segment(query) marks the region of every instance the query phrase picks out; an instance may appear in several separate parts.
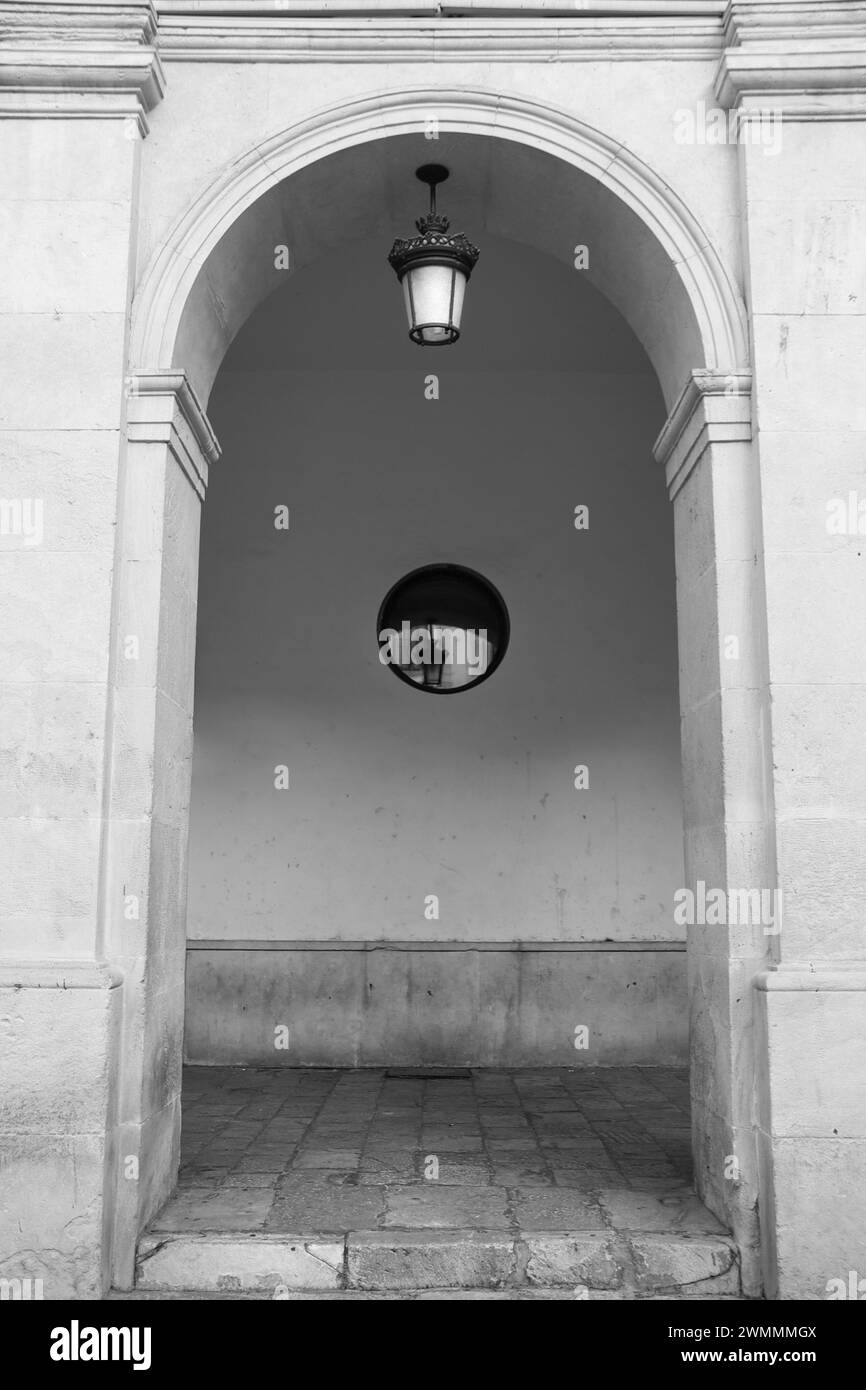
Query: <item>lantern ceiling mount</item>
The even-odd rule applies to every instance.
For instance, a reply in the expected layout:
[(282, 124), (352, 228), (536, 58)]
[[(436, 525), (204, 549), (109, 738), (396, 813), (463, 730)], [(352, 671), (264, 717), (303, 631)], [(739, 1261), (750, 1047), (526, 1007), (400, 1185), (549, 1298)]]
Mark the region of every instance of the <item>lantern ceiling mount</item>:
[(444, 165), (428, 164), (416, 169), (416, 177), (430, 188), (430, 211), (416, 222), (418, 236), (396, 240), (389, 255), (389, 261), (403, 286), (410, 338), (419, 345), (436, 346), (452, 343), (459, 337), (465, 287), (479, 256), (479, 250), (462, 234), (450, 234), (449, 219), (436, 211), (436, 187), (449, 177), (449, 171)]

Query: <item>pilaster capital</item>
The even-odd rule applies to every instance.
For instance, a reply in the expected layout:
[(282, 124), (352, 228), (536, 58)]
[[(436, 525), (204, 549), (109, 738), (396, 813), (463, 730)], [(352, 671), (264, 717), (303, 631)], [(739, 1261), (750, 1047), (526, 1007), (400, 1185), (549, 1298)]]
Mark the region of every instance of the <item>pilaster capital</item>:
[(147, 114), (161, 99), (166, 88), (157, 48), (157, 17), (151, 0), (47, 0), (37, 5), (27, 0), (0, 0), (0, 114), (9, 117), (115, 116), (135, 119), (141, 135), (147, 134)]
[(725, 47), (715, 76), (714, 93), (719, 105), (743, 111), (773, 109), (786, 118), (809, 120), (866, 119), (866, 0), (729, 0), (723, 23)]
[(724, 443), (748, 443), (752, 436), (751, 413), (751, 370), (743, 368), (734, 368), (728, 371), (704, 369), (693, 370), (658, 437), (653, 448), (654, 458), (665, 467), (669, 495), (673, 500), (709, 445)]
[(133, 373), (127, 380), (127, 433), (130, 443), (161, 444), (167, 447), (200, 497), (204, 497), (207, 485), (209, 468), (220, 456), (220, 447), (206, 414), (184, 372), (175, 368), (150, 372), (140, 371)]

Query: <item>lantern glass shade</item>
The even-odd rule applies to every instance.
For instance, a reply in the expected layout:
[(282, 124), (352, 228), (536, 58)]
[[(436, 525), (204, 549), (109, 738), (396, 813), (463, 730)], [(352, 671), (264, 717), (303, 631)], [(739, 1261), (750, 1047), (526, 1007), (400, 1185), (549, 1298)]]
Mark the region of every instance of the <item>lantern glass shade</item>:
[(406, 270), (402, 282), (410, 336), (416, 343), (427, 345), (450, 344), (459, 338), (467, 274), (455, 263), (423, 263)]
[(454, 564), (434, 564), (411, 572), (393, 586), (382, 603), (378, 618), (379, 660), (404, 682), (431, 693), (446, 694), (468, 689), (488, 678), (503, 659), (508, 643), (510, 627), (507, 609), (499, 593), (481, 574)]

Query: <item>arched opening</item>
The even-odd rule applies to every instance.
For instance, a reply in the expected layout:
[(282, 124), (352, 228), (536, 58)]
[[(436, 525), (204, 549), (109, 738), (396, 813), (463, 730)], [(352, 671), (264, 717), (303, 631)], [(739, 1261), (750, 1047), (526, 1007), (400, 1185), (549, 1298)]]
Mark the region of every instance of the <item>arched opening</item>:
[[(672, 903), (683, 873), (672, 511), (650, 449), (665, 416), (650, 363), (619, 315), (577, 270), (488, 231), (462, 338), (447, 353), (425, 353), (408, 341), (400, 302), (379, 239), (364, 240), (301, 271), (254, 312), (230, 348), (211, 396), (210, 415), (223, 446), (203, 517), (190, 858), (187, 1056), (202, 1064), (567, 1066), (580, 1063), (662, 1065), (687, 1061), (684, 931), (673, 924)], [(402, 575), (442, 560), (482, 573), (507, 602), (512, 628), (507, 660), (486, 682), (431, 711), (383, 669), (374, 635), (381, 599)], [(274, 1028), (291, 1015), (291, 1045), (274, 1056)], [(369, 951), (386, 945), (389, 974), (376, 978), (383, 957)], [(588, 1029), (587, 1049), (575, 1050), (577, 1027)]]
[[(526, 920), (538, 945), (608, 941), (633, 944), (636, 939), (675, 947), (674, 930), (661, 931), (661, 919), (671, 920), (679, 837), (672, 834), (676, 799), (676, 695), (673, 674), (673, 607), (647, 626), (646, 611), (633, 609), (628, 599), (641, 584), (644, 594), (666, 588), (672, 603), (670, 521), (663, 495), (648, 463), (653, 436), (664, 422), (664, 406), (674, 407), (696, 368), (737, 382), (745, 361), (742, 316), (726, 275), (707, 250), (697, 229), (670, 193), (621, 150), (607, 147), (603, 138), (537, 109), (506, 105), (480, 95), (431, 93), (389, 99), (385, 107), (356, 108), (281, 139), (234, 170), (176, 233), (146, 279), (132, 336), (136, 361), (184, 370), (202, 401), (208, 401), (227, 349), (224, 371), (213, 398), (214, 421), (226, 410), (218, 432), (231, 441), (238, 473), (250, 441), (265, 465), (244, 477), (254, 491), (246, 490), (240, 515), (227, 488), (221, 509), (222, 527), (246, 528), (241, 544), (222, 530), (238, 562), (255, 551), (255, 487), (261, 486), (259, 516), (268, 531), (260, 557), (264, 573), (284, 564), (286, 555), (272, 548), (286, 540), (313, 565), (314, 550), (297, 525), (279, 537), (273, 525), (274, 506), (324, 516), (326, 484), (345, 490), (332, 522), (342, 537), (347, 563), (353, 559), (359, 514), (398, 531), (391, 551), (381, 549), (361, 575), (350, 562), (342, 574), (330, 567), (335, 584), (330, 594), (319, 589), (307, 633), (319, 642), (328, 615), (339, 611), (340, 594), (351, 591), (351, 605), (362, 600), (368, 586), (378, 600), (393, 580), (425, 560), (452, 560), (482, 570), (505, 594), (513, 570), (516, 591), (523, 594), (525, 636), (521, 665), (513, 631), (510, 658), (516, 685), (488, 681), (473, 697), (492, 701), (495, 728), (505, 725), (518, 707), (529, 720), (542, 721), (545, 702), (553, 698), (560, 727), (565, 721), (572, 672), (558, 682), (544, 660), (559, 654), (563, 631), (574, 631), (576, 617), (597, 651), (603, 648), (614, 680), (579, 683), (576, 703), (585, 728), (594, 721), (597, 740), (591, 756), (572, 755), (574, 728), (559, 742), (540, 740), (546, 750), (539, 809), (531, 811), (532, 771), (520, 770), (525, 783), (514, 803), (520, 807), (505, 843), (480, 847), (476, 831), (466, 826), (467, 861), (498, 853), (503, 866), (492, 873), (504, 878), (498, 917), (510, 913), (507, 941), (521, 942)], [(200, 939), (212, 943), (204, 921), (211, 921), (227, 881), (247, 889), (267, 879), (268, 891), (244, 900), (260, 923), (253, 950), (231, 952), (262, 1003), (254, 1026), (273, 1050), (276, 1029), (292, 1031), (294, 1021), (273, 1015), (274, 996), (260, 987), (269, 972), (261, 942), (290, 939), (310, 944), (308, 974), (299, 997), (303, 1048), (296, 1061), (328, 1065), (326, 1040), (317, 1035), (313, 1001), (323, 992), (323, 944), (334, 946), (327, 917), (339, 917), (345, 943), (368, 943), (381, 913), (388, 883), (376, 892), (368, 871), (377, 867), (365, 838), (358, 842), (364, 884), (361, 922), (353, 899), (351, 870), (335, 888), (342, 896), (336, 911), (322, 888), (335, 850), (316, 842), (315, 811), (305, 849), (308, 875), (289, 937), (277, 938), (286, 873), (292, 872), (277, 833), (270, 848), (228, 879), (209, 864), (231, 841), (237, 870), (237, 825), (232, 826), (229, 801), (209, 794), (201, 836), (193, 845), (193, 910)], [(429, 372), (446, 371), (406, 342), (391, 272), (382, 264), (381, 299), (370, 268), (373, 246), (387, 249), (390, 237), (409, 228), (418, 210), (411, 172), (424, 153), (431, 112), (436, 120), (436, 155), (456, 169), (452, 201), (449, 190), (448, 214), (489, 250), (500, 271), (491, 278), (486, 321), (482, 271), (472, 280), (465, 339), (448, 350), (464, 377), (454, 396), (466, 413), (450, 412), (452, 434), (440, 460), (428, 420), (449, 416), (450, 402), (425, 398), (422, 378)], [(322, 354), (320, 372), (340, 370), (340, 351), (348, 351), (341, 370), (358, 379), (358, 354), (351, 353), (351, 333), (342, 335), (336, 353), (334, 336), (316, 321), (302, 342), (281, 333), (291, 296), (308, 293), (321, 304), (323, 285), (334, 290), (333, 306), (358, 305), (355, 327), (389, 317), (394, 345), (385, 331), (376, 371), (389, 379), (385, 395), (365, 398), (356, 380), (347, 399), (360, 428), (346, 429), (346, 420), (330, 419), (327, 435), (316, 425), (326, 402), (335, 402), (332, 381), (325, 394), (296, 396), (295, 443), (285, 436), (286, 418), (273, 394), (274, 361), (283, 371), (309, 370), (317, 350)], [(319, 644), (316, 661), (309, 666), (268, 660), (267, 695), (259, 684), (258, 697), (271, 703), (267, 730), (252, 757), (260, 772), (269, 770), (268, 795), (280, 794), (274, 780), (277, 768), (287, 770), (287, 792), (298, 786), (292, 755), (270, 755), (299, 690), (308, 717), (318, 726), (300, 756), (300, 784), (308, 789), (311, 807), (333, 814), (340, 798), (334, 770), (341, 766), (337, 747), (326, 787), (315, 784), (316, 748), (328, 733), (314, 678), (327, 678), (331, 692), (340, 692), (340, 653)], [(593, 500), (589, 505), (590, 529), (584, 534), (575, 526), (575, 508), (585, 500), (574, 493), (574, 471), (568, 469), (567, 434), (575, 427), (575, 400), (561, 391), (545, 399), (543, 384), (558, 374), (611, 379), (577, 401), (583, 434), (591, 442), (594, 469), (585, 476), (604, 517), (614, 514), (629, 537), (628, 564), (621, 549), (607, 548), (602, 531), (593, 532)], [(595, 794), (592, 767), (595, 759), (615, 762), (620, 799), (614, 794), (606, 801), (609, 855), (601, 893), (586, 892), (589, 845), (580, 868), (568, 853), (568, 828), (584, 812), (575, 808)], [(643, 977), (656, 1005), (669, 1018), (671, 1051), (661, 1057), (646, 1038), (632, 1039), (636, 1052), (630, 1060), (669, 1062), (683, 1042), (684, 982), (671, 976), (682, 953), (654, 949), (652, 969)], [(374, 721), (384, 726), (381, 710), (391, 717), (391, 751), (385, 738), (379, 747), (393, 777), (399, 775), (400, 743), (405, 751), (419, 703), (398, 682), (379, 683), (369, 699)], [(453, 490), (468, 473), (465, 442), (481, 394), (485, 397), (488, 421), (499, 420), (502, 435), (482, 464), (481, 485), (462, 509), (448, 505), (449, 488)], [(236, 1047), (230, 1061), (262, 1061), (248, 1052), (249, 1035), (227, 1027), (226, 992), (235, 993), (238, 979), (210, 970), (211, 1006), (200, 1013), (201, 1032), (191, 1051), (202, 1045), (207, 1053), (218, 1021), (221, 1042)], [(442, 806), (426, 830), (419, 824), (391, 832), (401, 848), (412, 845), (407, 875), (387, 927), (407, 921), (410, 881), (421, 883), (431, 861), (433, 839), (442, 838)], [(227, 723), (236, 727), (237, 713), (215, 703), (204, 711), (201, 776), (219, 778), (237, 753), (239, 743), (225, 738)], [(533, 1045), (540, 1046), (549, 1065), (549, 1041), (539, 1023), (547, 1013), (561, 1034), (573, 985), (560, 990), (559, 1007), (544, 1009), (565, 978), (540, 961), (535, 999)], [(527, 283), (549, 279), (549, 293), (576, 296), (577, 321), (592, 325), (594, 336), (574, 331), (574, 319), (563, 313), (552, 332), (548, 314), (537, 324), (533, 347)], [(399, 454), (411, 444), (415, 453), (415, 479), (424, 491), (425, 508), (420, 524), (398, 509), (389, 517), (388, 499), (400, 483)], [(388, 439), (388, 458), (381, 447), (367, 460), (385, 478), (385, 505), (376, 497), (377, 473), (373, 472), (372, 498), (359, 491), (359, 479), (346, 468), (345, 448), (354, 440)], [(503, 394), (503, 378), (535, 370), (543, 382), (523, 433)], [(550, 491), (541, 513), (528, 505), (540, 477), (520, 467), (547, 418), (551, 435), (544, 451), (558, 467), (544, 476)], [(627, 869), (629, 906), (617, 924), (611, 909), (611, 882), (621, 883), (618, 858), (623, 832), (617, 818), (633, 816), (634, 835), (626, 835), (634, 854)], [(476, 876), (468, 918), (476, 934), (462, 939), (482, 946), (497, 942), (485, 886)], [(409, 1049), (393, 1057), (394, 1063), (456, 1065), (461, 1056), (448, 1052), (448, 1022), (436, 1034), (434, 1019), (432, 1051)], [(348, 609), (349, 666), (381, 678), (374, 652), (362, 654), (368, 626)], [(256, 440), (250, 440), (249, 406), (231, 405), (232, 379), (254, 376), (261, 392)], [(577, 614), (566, 578), (578, 552), (573, 548), (587, 542), (578, 567), (597, 544), (593, 579), (582, 591)], [(538, 825), (548, 813), (545, 792), (554, 766), (562, 772), (561, 814), (551, 842)], [(436, 915), (423, 915), (443, 895), (433, 886), (422, 893), (420, 930), (405, 931), (404, 940), (416, 945), (445, 934), (430, 929)], [(523, 899), (514, 900), (514, 877), (509, 877), (515, 844), (540, 871), (539, 883), (529, 876)], [(267, 648), (246, 646), (251, 661), (234, 665), (233, 694), (240, 702), (251, 693), (250, 674)], [(301, 446), (311, 464), (291, 485), (291, 496), (276, 496), (280, 457), (290, 468)], [(202, 651), (212, 688), (227, 692), (225, 657), (212, 639)], [(246, 621), (248, 637), (250, 593), (223, 590), (234, 606), (229, 625), (240, 635)], [(280, 630), (286, 602), (275, 604), (275, 588), (265, 584), (264, 628)], [(559, 1044), (559, 1066), (569, 1066), (584, 1019), (576, 1017)], [(497, 498), (497, 509), (484, 506), (501, 477), (496, 461), (509, 455), (510, 496)], [(546, 594), (536, 563), (542, 547), (561, 562), (560, 573), (547, 572), (555, 599)], [(359, 780), (341, 799), (357, 796), (370, 813), (373, 839), (379, 802), (367, 806), (359, 788), (366, 777), (367, 793), (376, 787), (362, 767)], [(525, 533), (506, 524), (523, 489), (529, 515)], [(451, 551), (424, 554), (425, 527), (448, 537)], [(286, 286), (275, 263), (275, 248), (287, 247), (295, 278)], [(487, 793), (500, 799), (514, 793), (516, 782), (513, 767)], [(638, 908), (640, 871), (649, 880), (658, 906)], [(511, 316), (502, 286), (521, 287), (523, 313)], [(603, 982), (608, 1001), (632, 986), (615, 972)], [(151, 1188), (162, 1199), (171, 1183), (173, 1156)], [(440, 497), (429, 485), (434, 460), (449, 485)], [(219, 937), (233, 941), (226, 933), (241, 904), (221, 912)], [(635, 696), (636, 678), (651, 692), (652, 716)], [(605, 300), (622, 310), (652, 364)], [(195, 971), (210, 969), (207, 950), (191, 951)], [(262, 851), (266, 838), (261, 821), (252, 821), (251, 837)], [(466, 701), (427, 702), (454, 716)], [(604, 642), (614, 622), (633, 641)], [(395, 377), (405, 376), (406, 401), (396, 404)], [(452, 1030), (457, 1054), (465, 1053), (466, 1031)], [(588, 249), (588, 267), (576, 269), (576, 248)], [(304, 636), (302, 618), (291, 639), (295, 652)], [(532, 836), (544, 847), (540, 862), (532, 860)], [(366, 343), (366, 370), (377, 364), (376, 352)], [(624, 755), (621, 739), (627, 728), (636, 740)], [(569, 864), (563, 880), (557, 880), (554, 859)], [(326, 472), (343, 439), (340, 467)], [(583, 906), (568, 920), (565, 903), (579, 901)], [(643, 910), (644, 936), (635, 937), (635, 922)], [(589, 787), (579, 786), (578, 768), (587, 768)], [(150, 1210), (138, 1210), (139, 1225), (159, 1203), (155, 1194)], [(342, 827), (350, 831), (359, 824), (352, 811)], [(496, 979), (489, 985), (490, 1008), (495, 1011)], [(448, 731), (434, 730), (427, 753)], [(206, 826), (206, 815), (217, 814), (220, 829)], [(352, 1011), (335, 1007), (334, 1016), (351, 1020)], [(210, 634), (217, 638), (219, 624), (210, 613)], [(346, 708), (346, 694), (336, 696), (334, 708)], [(669, 431), (683, 428), (675, 410)], [(301, 919), (311, 924), (301, 937), (296, 930)], [(194, 1060), (225, 1061), (213, 1052)], [(477, 745), (479, 729), (462, 734)], [(166, 274), (165, 257), (174, 258), (174, 270)], [(620, 1018), (641, 1016), (628, 1006)], [(591, 1006), (592, 991), (585, 989), (581, 999)], [(533, 1029), (517, 1037), (518, 1051)], [(647, 466), (638, 482), (641, 453)], [(364, 989), (377, 983), (364, 975)], [(508, 331), (517, 319), (523, 331)]]
[(423, 154), (447, 161), (458, 147), (465, 175), (449, 206), (458, 222), (475, 194), (483, 193), (484, 217), (498, 235), (529, 244), (572, 265), (575, 244), (595, 245), (587, 276), (623, 314), (653, 362), (669, 410), (695, 367), (728, 372), (749, 362), (744, 307), (711, 242), (675, 193), (624, 147), (564, 113), (527, 101), (486, 91), (411, 89), (388, 92), (324, 112), (256, 147), (233, 166), (179, 222), (148, 268), (136, 303), (130, 357), (145, 370), (180, 364), (205, 407), (216, 373), (235, 334), (257, 304), (282, 282), (267, 247), (291, 242), (295, 268), (366, 235), (383, 234), (394, 221), (409, 229), (418, 213), (415, 182), (408, 175)]

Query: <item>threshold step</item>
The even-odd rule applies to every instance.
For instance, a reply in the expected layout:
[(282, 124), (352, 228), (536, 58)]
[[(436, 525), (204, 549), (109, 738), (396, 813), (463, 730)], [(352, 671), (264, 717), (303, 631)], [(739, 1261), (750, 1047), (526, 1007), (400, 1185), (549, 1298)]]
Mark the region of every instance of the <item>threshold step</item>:
[(316, 1233), (302, 1235), (163, 1232), (146, 1235), (139, 1246), (136, 1292), (197, 1290), (204, 1294), (249, 1294), (273, 1298), (344, 1291), (393, 1293), (459, 1289), (480, 1291), (563, 1290), (572, 1298), (603, 1294), (625, 1297), (692, 1295), (735, 1296), (740, 1292), (738, 1257), (734, 1242), (725, 1236), (604, 1229), (581, 1231), (373, 1230), (338, 1236)]
[[(288, 1291), (283, 1297), (289, 1301), (510, 1301), (574, 1301), (575, 1293), (569, 1289), (520, 1287), (494, 1290), (461, 1288), (391, 1291), (366, 1291), (345, 1289), (323, 1290), (300, 1289)], [(113, 1290), (106, 1296), (109, 1301), (266, 1301), (273, 1296), (263, 1292), (218, 1292), (198, 1289), (158, 1290), (135, 1289), (130, 1291)], [(586, 1301), (750, 1301), (740, 1294), (726, 1294), (678, 1292), (663, 1294), (635, 1294), (622, 1291), (590, 1291), (586, 1295)]]

